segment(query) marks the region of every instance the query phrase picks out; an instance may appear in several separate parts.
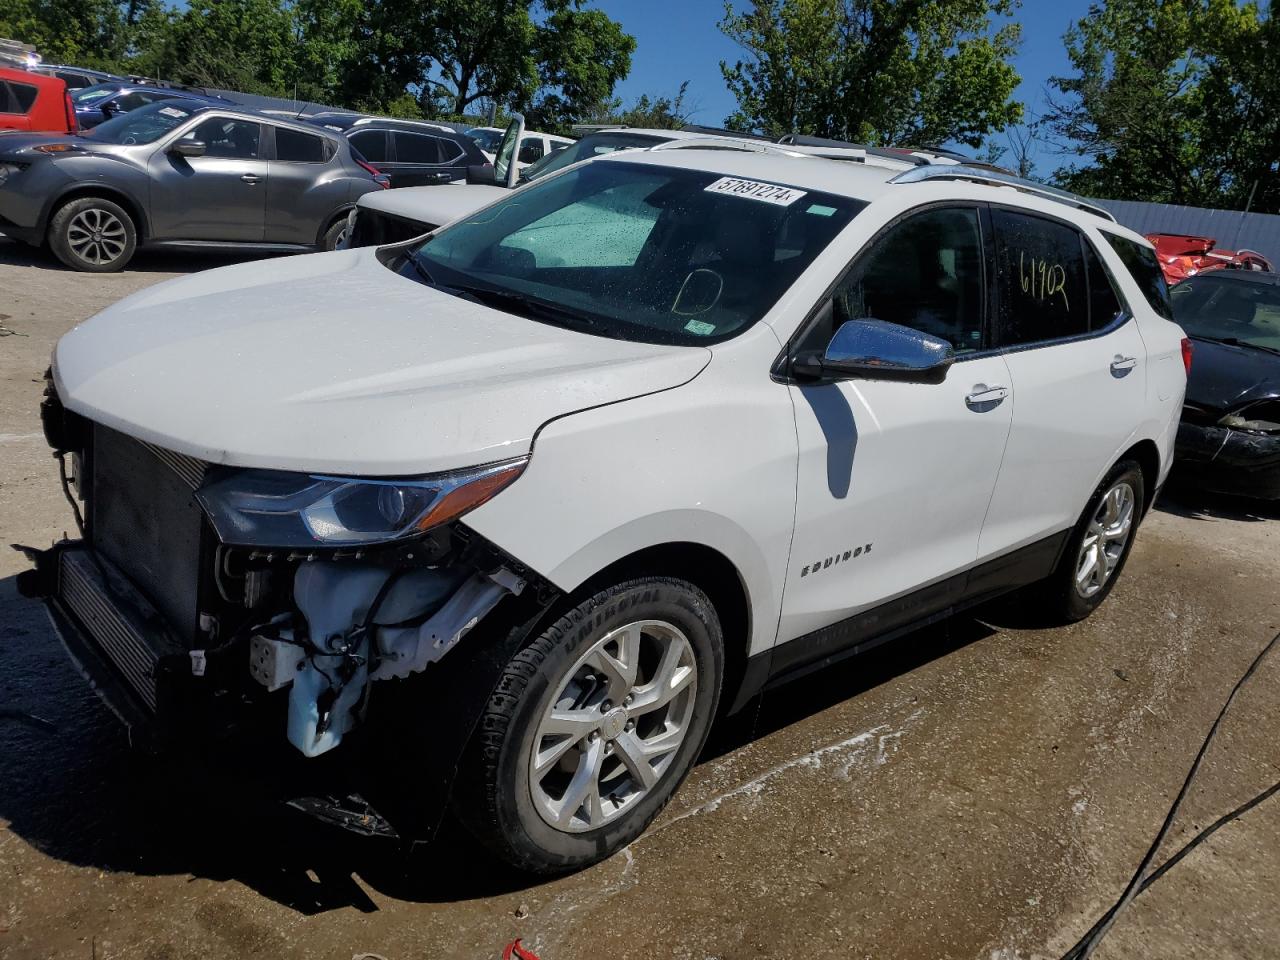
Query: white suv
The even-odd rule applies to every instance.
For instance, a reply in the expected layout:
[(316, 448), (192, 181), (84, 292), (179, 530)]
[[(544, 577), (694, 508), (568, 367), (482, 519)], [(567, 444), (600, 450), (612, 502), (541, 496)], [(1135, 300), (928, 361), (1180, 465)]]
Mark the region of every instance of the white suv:
[(1085, 202), (967, 166), (886, 167), (806, 157), (695, 148), (623, 153), (572, 166), (418, 242), (225, 267), (137, 292), (69, 333), (58, 343), (44, 415), (51, 444), (69, 458), (69, 495), (83, 505), (83, 538), (37, 553), (23, 590), (46, 598), (69, 650), (136, 734), (190, 741), (254, 716), (274, 717), (303, 755), (343, 750), (386, 774), (432, 823), (447, 799), (480, 840), (515, 865), (540, 872), (570, 869), (607, 857), (644, 831), (692, 767), (716, 714), (740, 708), (760, 691), (984, 599), (1030, 584), (1044, 614), (1078, 620), (1107, 597), (1170, 463), (1189, 358), (1149, 244)]

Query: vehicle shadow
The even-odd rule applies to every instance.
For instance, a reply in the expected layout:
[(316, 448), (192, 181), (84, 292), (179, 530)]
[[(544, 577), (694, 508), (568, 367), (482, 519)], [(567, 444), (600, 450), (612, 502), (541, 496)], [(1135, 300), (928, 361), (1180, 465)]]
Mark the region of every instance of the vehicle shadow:
[(1249, 522), (1260, 522), (1280, 519), (1280, 501), (1258, 500), (1203, 491), (1179, 479), (1176, 469), (1155, 505), (1156, 510), (1185, 518), (1207, 521), (1230, 520)]
[[(209, 249), (175, 250), (163, 249), (143, 249), (138, 251), (123, 273), (192, 273), (223, 266), (286, 255), (257, 249), (252, 251)], [(65, 266), (47, 249), (33, 247), (0, 235), (0, 265), (26, 266), (74, 275), (78, 273)], [(95, 275), (86, 273), (84, 277), (89, 278)]]
[[(213, 749), (191, 742), (159, 758), (130, 751), (121, 728), (71, 666), (40, 605), (17, 595), (12, 577), (0, 581), (0, 802), (0, 820), (36, 854), (11, 844), (9, 856), (46, 856), (77, 866), (149, 876), (191, 875), (214, 880), (235, 880), (305, 916), (345, 907), (371, 912), (379, 909), (360, 884), (391, 898), (416, 903), (458, 902), (532, 888), (545, 880), (516, 872), (485, 854), (459, 824), (447, 819), (431, 843), (414, 845), (388, 838), (359, 836), (301, 815), (282, 801), (305, 782), (291, 778), (300, 765), (308, 765), (305, 784), (325, 780), (339, 793), (359, 786), (348, 768), (301, 759), (281, 739), (279, 751), (240, 752), (233, 742)], [(699, 762), (705, 763), (993, 633), (971, 618), (956, 618), (767, 693), (735, 717), (721, 720)], [(412, 744), (405, 743), (402, 757), (411, 764)]]

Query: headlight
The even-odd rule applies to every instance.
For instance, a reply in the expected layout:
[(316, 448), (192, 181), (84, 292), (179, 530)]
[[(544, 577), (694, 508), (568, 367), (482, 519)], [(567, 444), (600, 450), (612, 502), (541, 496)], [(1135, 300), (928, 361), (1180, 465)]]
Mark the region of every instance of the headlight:
[(1218, 425), (1232, 429), (1268, 433), (1280, 432), (1280, 401), (1264, 401), (1241, 409), (1235, 413), (1226, 415), (1219, 421)]
[(222, 542), (233, 545), (300, 548), (366, 545), (412, 537), (455, 518), (485, 502), (521, 475), (528, 457), (423, 478), (378, 480), (256, 470), (238, 470), (213, 479), (196, 493)]

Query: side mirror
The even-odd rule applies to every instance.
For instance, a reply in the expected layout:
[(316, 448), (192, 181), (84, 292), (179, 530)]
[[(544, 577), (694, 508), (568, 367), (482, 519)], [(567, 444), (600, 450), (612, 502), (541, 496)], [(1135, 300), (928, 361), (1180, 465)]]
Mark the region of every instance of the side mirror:
[(114, 103), (108, 101), (101, 106), (100, 108), (104, 118), (109, 119), (117, 113), (119, 109)]
[(490, 163), (481, 165), (469, 165), (466, 169), (466, 183), (492, 186), (497, 185), (496, 171)]
[(188, 139), (184, 139), (176, 141), (169, 151), (171, 154), (187, 158), (192, 158), (204, 156), (207, 150), (207, 146), (204, 141)]
[(951, 344), (940, 338), (897, 324), (868, 318), (846, 322), (839, 327), (822, 356), (814, 353), (797, 357), (793, 364), (794, 374), (806, 379), (853, 379), (890, 380), (923, 383), (942, 383), (955, 358)]

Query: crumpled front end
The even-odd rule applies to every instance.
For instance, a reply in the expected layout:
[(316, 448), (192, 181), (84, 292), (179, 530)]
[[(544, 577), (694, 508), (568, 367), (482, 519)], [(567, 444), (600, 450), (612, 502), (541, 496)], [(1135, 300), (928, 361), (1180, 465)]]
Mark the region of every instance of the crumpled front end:
[[(43, 410), (47, 438), (63, 460), (67, 495), (76, 509), (83, 536), (44, 551), (28, 550), (36, 566), (18, 580), (24, 594), (43, 598), (70, 656), (139, 743), (221, 734), (251, 724), (272, 724), (309, 758), (331, 751), (367, 716), (378, 683), (424, 672), (455, 650), (507, 599), (550, 590), (538, 577), (451, 518), (409, 537), (342, 546), (237, 544), (204, 505), (211, 487), (226, 476), (204, 462), (161, 449), (63, 410), (51, 386)], [(255, 502), (249, 506), (278, 523), (277, 504)], [(335, 522), (331, 501), (316, 522)]]

